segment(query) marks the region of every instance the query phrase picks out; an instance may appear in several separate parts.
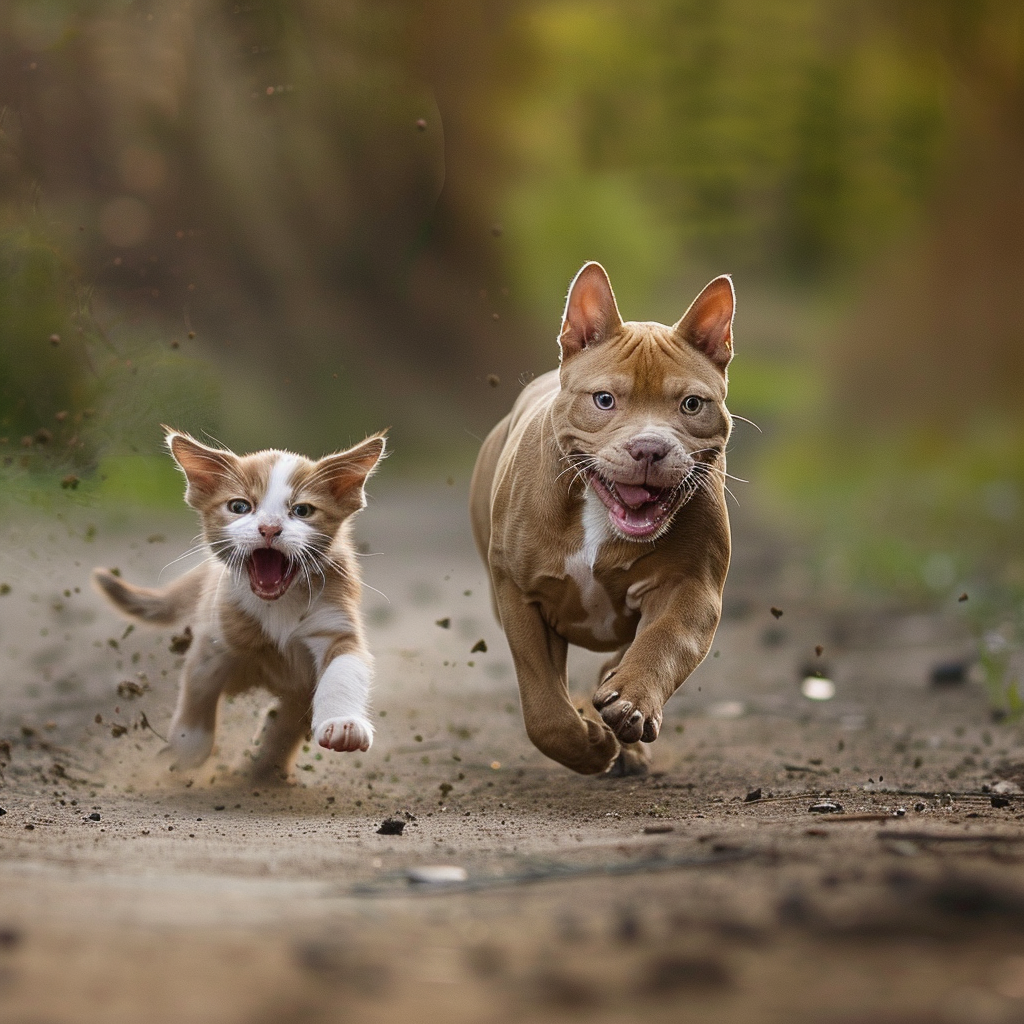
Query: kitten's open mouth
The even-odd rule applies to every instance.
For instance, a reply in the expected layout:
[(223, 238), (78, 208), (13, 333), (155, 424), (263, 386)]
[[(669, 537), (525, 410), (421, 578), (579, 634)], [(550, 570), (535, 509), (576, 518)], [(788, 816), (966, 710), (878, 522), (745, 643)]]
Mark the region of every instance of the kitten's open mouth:
[(253, 550), (247, 563), (250, 585), (254, 594), (264, 600), (275, 600), (284, 595), (290, 586), (298, 570), (298, 564), (292, 561), (278, 549), (265, 547)]
[(589, 484), (607, 508), (613, 525), (626, 536), (640, 540), (651, 539), (662, 529), (682, 502), (686, 489), (686, 476), (676, 486), (659, 488), (648, 485), (633, 485), (606, 480), (592, 471), (589, 475)]

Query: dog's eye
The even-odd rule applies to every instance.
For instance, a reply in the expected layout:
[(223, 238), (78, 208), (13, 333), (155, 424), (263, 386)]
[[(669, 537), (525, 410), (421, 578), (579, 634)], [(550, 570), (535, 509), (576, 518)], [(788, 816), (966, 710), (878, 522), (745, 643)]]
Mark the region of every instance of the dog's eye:
[(291, 510), (292, 514), (299, 518), (305, 519), (310, 517), (314, 513), (315, 509), (311, 504), (305, 503), (300, 503), (293, 506)]
[(601, 391), (593, 394), (593, 398), (596, 406), (603, 411), (612, 410), (615, 406), (615, 399), (612, 394), (606, 391)]
[(230, 512), (237, 515), (243, 515), (252, 511), (252, 507), (251, 503), (243, 499), (232, 499), (227, 503), (227, 507)]
[(699, 396), (692, 395), (685, 397), (681, 404), (681, 410), (686, 413), (691, 414), (697, 413), (702, 409), (704, 402)]

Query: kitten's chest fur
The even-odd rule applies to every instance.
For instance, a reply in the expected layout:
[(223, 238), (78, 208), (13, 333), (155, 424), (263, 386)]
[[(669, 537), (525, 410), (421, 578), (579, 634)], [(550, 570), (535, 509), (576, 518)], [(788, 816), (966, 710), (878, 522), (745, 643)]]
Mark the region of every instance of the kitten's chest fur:
[(235, 584), (222, 598), (217, 609), (214, 635), (218, 635), (239, 662), (238, 687), (246, 685), (242, 676), (252, 685), (254, 674), (265, 687), (275, 692), (312, 687), (332, 645), (342, 638), (352, 636), (356, 631), (355, 622), (340, 594), (331, 592), (331, 587), (312, 599), (305, 588), (298, 588), (281, 601), (270, 603), (255, 598), (245, 586)]

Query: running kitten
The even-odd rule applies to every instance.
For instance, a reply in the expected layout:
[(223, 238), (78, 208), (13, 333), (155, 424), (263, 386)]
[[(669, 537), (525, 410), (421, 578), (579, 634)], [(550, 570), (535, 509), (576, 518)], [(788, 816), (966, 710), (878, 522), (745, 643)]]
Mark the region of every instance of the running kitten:
[(350, 538), (349, 517), (365, 506), (363, 485), (385, 451), (385, 437), (376, 434), (348, 450), (313, 461), (289, 452), (270, 450), (243, 456), (205, 446), (188, 435), (166, 428), (168, 448), (187, 478), (186, 502), (200, 513), (208, 559), (161, 591), (133, 586), (103, 569), (93, 570), (93, 582), (121, 613), (146, 624), (190, 626), (193, 635), (167, 740), (176, 766), (186, 768), (202, 765), (212, 750), (219, 697), (262, 686), (278, 698), (277, 710), (269, 712), (254, 770), (259, 778), (287, 773), (296, 747), (311, 729), (317, 745), (337, 751), (368, 750), (374, 737), (367, 704), (373, 668), (359, 616), (360, 578)]

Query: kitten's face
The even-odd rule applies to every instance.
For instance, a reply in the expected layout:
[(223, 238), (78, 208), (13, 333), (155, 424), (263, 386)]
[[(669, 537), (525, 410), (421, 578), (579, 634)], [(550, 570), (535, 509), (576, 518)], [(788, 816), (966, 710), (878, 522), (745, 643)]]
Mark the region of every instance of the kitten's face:
[(282, 598), (296, 579), (305, 579), (313, 589), (315, 576), (323, 578), (331, 545), (343, 522), (366, 503), (362, 486), (384, 451), (384, 437), (373, 436), (350, 450), (328, 456), (316, 462), (292, 453), (272, 450), (244, 456), (206, 447), (185, 434), (169, 432), (167, 443), (188, 481), (186, 501), (200, 513), (206, 538), (216, 556), (237, 574), (246, 577), (254, 594), (266, 601)]

